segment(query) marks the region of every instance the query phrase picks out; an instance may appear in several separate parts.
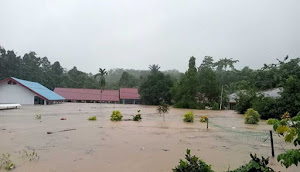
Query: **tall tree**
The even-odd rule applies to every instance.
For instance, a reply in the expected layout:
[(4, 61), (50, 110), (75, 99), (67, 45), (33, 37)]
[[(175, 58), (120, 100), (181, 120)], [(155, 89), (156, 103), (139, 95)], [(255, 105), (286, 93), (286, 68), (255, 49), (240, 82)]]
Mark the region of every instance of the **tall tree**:
[(120, 79), (118, 84), (120, 88), (121, 87), (126, 87), (130, 88), (138, 86), (138, 84), (137, 86), (138, 82), (136, 78), (132, 75), (125, 71), (124, 71)]
[(102, 94), (105, 87), (106, 81), (105, 83), (105, 78), (104, 76), (108, 74), (106, 70), (106, 69), (99, 68), (99, 74), (98, 72), (95, 76), (95, 78), (100, 77), (99, 81), (101, 90), (100, 93), (101, 91), (100, 98), (100, 103), (101, 105), (102, 98)]
[[(173, 84), (171, 77), (168, 75), (166, 75), (159, 71), (160, 66), (156, 65), (150, 65), (149, 69), (151, 70), (150, 74), (142, 81), (139, 91), (141, 96), (142, 101), (144, 104), (157, 105), (161, 104), (161, 102), (171, 103), (171, 95), (170, 91)], [(154, 68), (152, 67), (155, 66)]]
[(196, 99), (199, 88), (199, 84), (197, 76), (197, 71), (195, 62), (196, 58), (192, 56), (189, 61), (189, 67), (187, 71), (186, 71), (184, 75), (182, 75), (179, 81), (175, 86), (173, 89), (173, 96), (174, 102), (175, 107), (184, 108), (199, 108), (199, 105), (197, 99)]

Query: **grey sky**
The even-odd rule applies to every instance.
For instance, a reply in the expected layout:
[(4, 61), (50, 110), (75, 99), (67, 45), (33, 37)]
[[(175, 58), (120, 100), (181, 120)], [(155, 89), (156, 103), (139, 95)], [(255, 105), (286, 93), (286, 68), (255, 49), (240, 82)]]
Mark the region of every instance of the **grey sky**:
[(287, 55), (294, 58), (300, 56), (300, 0), (211, 0), (204, 1), (162, 0), (110, 0), (104, 1), (72, 0), (68, 1), (64, 0), (0, 0), (0, 44), (7, 49), (13, 49), (20, 55), (34, 50), (40, 57), (47, 56), (51, 62), (60, 61), (61, 65), (69, 69), (76, 65), (81, 71), (96, 73), (99, 67), (110, 69), (117, 68), (147, 69), (149, 64), (159, 64), (162, 70), (175, 69), (182, 71), (187, 69), (189, 56), (197, 57), (197, 66), (199, 66), (204, 56), (209, 55), (217, 59), (226, 57), (240, 60), (238, 67), (247, 66), (254, 68), (260, 68), (265, 63), (275, 62), (276, 58), (281, 58)]

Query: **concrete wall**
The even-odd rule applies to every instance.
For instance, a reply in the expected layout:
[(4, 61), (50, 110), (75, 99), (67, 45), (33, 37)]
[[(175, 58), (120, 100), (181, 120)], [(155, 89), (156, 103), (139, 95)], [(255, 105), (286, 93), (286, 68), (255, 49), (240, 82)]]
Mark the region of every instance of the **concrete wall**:
[(8, 82), (3, 82), (5, 83), (0, 84), (0, 103), (9, 103), (28, 104), (34, 104), (34, 98), (35, 94), (30, 91), (22, 86), (18, 84), (16, 85), (10, 85), (6, 83)]

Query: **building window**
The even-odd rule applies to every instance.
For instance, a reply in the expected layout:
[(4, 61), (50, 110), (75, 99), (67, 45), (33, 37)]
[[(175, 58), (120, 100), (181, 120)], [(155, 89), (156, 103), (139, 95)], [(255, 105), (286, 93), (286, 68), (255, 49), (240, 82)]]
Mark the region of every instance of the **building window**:
[(12, 85), (14, 85), (18, 84), (14, 81), (11, 80), (7, 82), (9, 83), (7, 84)]

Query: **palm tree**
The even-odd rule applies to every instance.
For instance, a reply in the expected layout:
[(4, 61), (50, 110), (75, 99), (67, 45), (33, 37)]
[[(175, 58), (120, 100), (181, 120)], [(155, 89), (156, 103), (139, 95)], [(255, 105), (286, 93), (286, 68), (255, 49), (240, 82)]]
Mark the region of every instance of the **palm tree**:
[(105, 77), (103, 77), (109, 73), (106, 71), (106, 69), (99, 68), (99, 73), (98, 73), (94, 76), (96, 80), (97, 77), (100, 77), (99, 81), (100, 83), (100, 91), (101, 89), (100, 93), (101, 91), (100, 98), (100, 103), (101, 105), (102, 97), (102, 93), (104, 89), (106, 83), (105, 82)]

